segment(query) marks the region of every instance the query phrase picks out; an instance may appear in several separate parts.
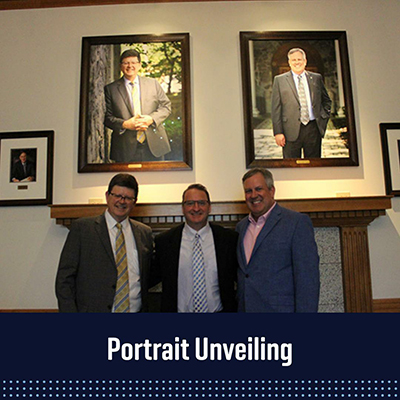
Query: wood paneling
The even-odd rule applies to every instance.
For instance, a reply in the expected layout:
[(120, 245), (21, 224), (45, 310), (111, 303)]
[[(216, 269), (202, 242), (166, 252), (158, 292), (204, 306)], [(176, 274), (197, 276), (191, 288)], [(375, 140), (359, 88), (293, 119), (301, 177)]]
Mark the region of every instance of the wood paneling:
[(345, 302), (345, 312), (372, 312), (372, 292), (370, 266), (369, 260), (368, 237), (367, 226), (362, 226), (350, 227), (346, 226), (340, 228), (343, 278), (344, 294)]

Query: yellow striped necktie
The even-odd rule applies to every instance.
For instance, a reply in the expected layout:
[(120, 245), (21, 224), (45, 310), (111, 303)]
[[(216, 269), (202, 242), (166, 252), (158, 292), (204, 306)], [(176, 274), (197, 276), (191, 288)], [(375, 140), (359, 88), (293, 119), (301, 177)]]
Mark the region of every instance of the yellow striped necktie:
[[(136, 115), (140, 115), (141, 113), (141, 105), (140, 101), (139, 92), (137, 85), (138, 84), (132, 83), (133, 86), (132, 91), (132, 97), (134, 110), (134, 114)], [(145, 131), (137, 131), (137, 141), (139, 141), (139, 143), (143, 143), (146, 140)]]
[(114, 302), (114, 312), (129, 312), (129, 279), (127, 261), (126, 249), (124, 237), (121, 223), (116, 224), (118, 230), (116, 238), (116, 248), (115, 252), (117, 271), (117, 281), (116, 292)]

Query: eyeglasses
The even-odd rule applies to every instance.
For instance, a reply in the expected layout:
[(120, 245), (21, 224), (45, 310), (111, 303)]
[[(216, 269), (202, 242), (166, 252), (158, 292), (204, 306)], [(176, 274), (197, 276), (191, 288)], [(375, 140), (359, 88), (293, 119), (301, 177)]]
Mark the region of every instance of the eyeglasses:
[(133, 66), (140, 63), (141, 62), (122, 62), (121, 64), (124, 66)]
[(135, 198), (133, 197), (125, 196), (117, 194), (115, 194), (111, 192), (108, 193), (117, 199), (117, 200), (121, 201), (123, 200), (127, 202), (131, 202), (135, 201)]
[(183, 202), (184, 205), (188, 207), (193, 207), (197, 202), (197, 204), (199, 207), (203, 207), (207, 205), (209, 202), (206, 200), (193, 201), (191, 200), (192, 201), (187, 201)]

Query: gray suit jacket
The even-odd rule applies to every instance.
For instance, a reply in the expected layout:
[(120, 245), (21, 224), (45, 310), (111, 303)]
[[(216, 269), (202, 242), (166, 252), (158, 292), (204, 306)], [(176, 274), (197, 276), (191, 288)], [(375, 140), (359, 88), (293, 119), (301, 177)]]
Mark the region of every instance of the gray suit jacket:
[[(111, 244), (104, 214), (100, 216), (80, 219), (73, 222), (61, 255), (56, 280), (56, 294), (60, 312), (111, 312), (114, 299), (117, 279), (117, 272), (114, 255)], [(151, 229), (147, 226), (134, 220), (130, 220), (137, 248), (139, 261), (142, 303), (142, 311), (148, 311), (148, 284), (153, 248), (153, 241)]]
[(239, 233), (238, 252), (239, 267), (238, 274), (238, 286), (237, 291), (239, 312), (314, 312), (318, 311), (319, 291), (319, 258), (312, 224), (310, 218), (306, 215), (283, 208), (277, 204), (272, 211), (257, 238), (249, 263), (247, 264), (244, 250), (243, 241), (249, 222), (248, 216), (239, 222), (236, 229)]
[[(111, 159), (118, 162), (130, 162), (135, 161), (135, 155), (137, 144), (137, 131), (125, 130), (121, 135), (122, 127), (122, 123), (135, 115), (129, 96), (124, 83), (124, 78), (121, 78), (104, 87), (106, 108), (105, 124), (108, 128), (113, 129), (111, 147)], [(171, 114), (171, 103), (164, 91), (156, 79), (144, 77), (139, 77), (141, 104), (141, 115), (149, 115), (153, 118), (154, 122), (146, 131), (146, 137), (150, 150), (155, 157), (160, 157), (171, 151), (169, 140), (162, 122)]]
[[(276, 76), (274, 79), (272, 95), (272, 110), (271, 108), (274, 135), (283, 133), (288, 141), (294, 141), (298, 138), (300, 129), (300, 102), (291, 70), (289, 72)], [(315, 118), (321, 137), (324, 137), (331, 110), (331, 100), (327, 92), (321, 74), (306, 71), (307, 80), (310, 91), (311, 101)]]

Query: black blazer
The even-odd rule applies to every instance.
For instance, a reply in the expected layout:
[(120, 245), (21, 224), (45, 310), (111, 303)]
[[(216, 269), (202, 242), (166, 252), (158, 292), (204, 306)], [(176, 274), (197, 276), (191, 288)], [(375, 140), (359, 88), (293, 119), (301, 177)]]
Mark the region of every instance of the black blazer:
[[(178, 292), (178, 278), (179, 260), (181, 241), (184, 223), (174, 228), (155, 237), (155, 260), (153, 268), (153, 277), (155, 282), (162, 281), (162, 295), (161, 312), (177, 312)], [(223, 308), (223, 312), (237, 312), (237, 305), (235, 295), (235, 283), (237, 274), (238, 264), (236, 254), (236, 249), (238, 236), (236, 232), (218, 225), (210, 223), (213, 235), (215, 247), (221, 301)]]
[[(114, 299), (117, 279), (117, 269), (104, 214), (100, 216), (80, 219), (73, 222), (61, 255), (56, 281), (56, 293), (60, 312), (111, 312)], [(142, 302), (142, 311), (148, 311), (148, 287), (150, 268), (153, 252), (153, 241), (151, 229), (147, 226), (134, 220), (130, 221), (137, 248), (139, 261)]]
[(20, 181), (28, 177), (32, 177), (35, 179), (35, 164), (29, 161), (26, 162), (26, 174), (25, 172), (21, 161), (17, 161), (13, 166), (12, 173), (12, 179), (14, 178), (19, 180)]

